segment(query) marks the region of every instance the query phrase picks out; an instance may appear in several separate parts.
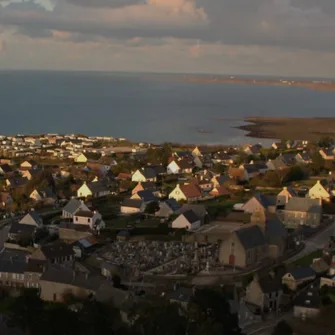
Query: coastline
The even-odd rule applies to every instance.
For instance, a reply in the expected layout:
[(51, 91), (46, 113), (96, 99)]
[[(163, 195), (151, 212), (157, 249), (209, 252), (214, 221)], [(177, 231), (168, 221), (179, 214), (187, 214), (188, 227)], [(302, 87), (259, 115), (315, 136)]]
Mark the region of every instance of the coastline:
[(243, 120), (248, 124), (236, 127), (236, 128), (246, 132), (245, 137), (268, 139), (275, 139), (306, 140), (313, 141), (318, 140), (324, 136), (329, 136), (335, 139), (335, 118), (308, 118), (274, 117), (248, 117)]
[(273, 86), (292, 87), (299, 87), (306, 88), (311, 90), (324, 91), (335, 91), (335, 81), (327, 80), (316, 80), (312, 81), (308, 80), (278, 79), (260, 79), (228, 77), (217, 77), (213, 76), (209, 77), (189, 76), (185, 77), (181, 77), (174, 80), (182, 82), (199, 83), (207, 83), (211, 84), (215, 83), (220, 84), (232, 84), (255, 85)]

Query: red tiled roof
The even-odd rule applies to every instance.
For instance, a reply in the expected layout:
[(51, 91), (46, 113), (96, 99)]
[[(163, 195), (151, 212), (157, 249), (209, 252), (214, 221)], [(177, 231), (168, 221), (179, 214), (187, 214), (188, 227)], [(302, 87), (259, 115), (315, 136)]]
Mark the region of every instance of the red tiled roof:
[(180, 188), (181, 190), (187, 198), (197, 198), (202, 196), (201, 190), (197, 185), (190, 183), (192, 184), (188, 184), (180, 185)]

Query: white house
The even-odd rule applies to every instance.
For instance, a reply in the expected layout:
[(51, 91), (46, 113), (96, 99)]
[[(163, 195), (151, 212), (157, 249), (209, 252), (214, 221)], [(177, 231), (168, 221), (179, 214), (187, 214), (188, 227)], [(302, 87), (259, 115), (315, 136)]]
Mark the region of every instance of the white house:
[(89, 211), (89, 208), (85, 205), (83, 201), (75, 199), (71, 199), (63, 209), (62, 213), (62, 217), (65, 218), (73, 218), (76, 212), (81, 211)]
[(36, 202), (39, 202), (43, 200), (42, 196), (39, 193), (35, 188), (28, 197)]
[(107, 186), (102, 183), (98, 181), (99, 182), (94, 182), (88, 183), (84, 182), (82, 186), (77, 190), (77, 197), (81, 198), (85, 198), (90, 197), (97, 198), (105, 196), (110, 194), (110, 191)]
[(102, 218), (101, 214), (97, 211), (89, 211), (91, 210), (85, 211), (81, 210), (76, 212), (73, 218), (73, 222), (74, 224), (83, 225), (87, 225), (93, 230), (99, 230), (105, 228), (105, 223), (102, 219)]
[(284, 187), (281, 192), (277, 195), (277, 206), (284, 206), (288, 203), (289, 199), (293, 197), (297, 197), (297, 195), (295, 191), (290, 187)]
[(136, 171), (132, 176), (132, 181), (135, 182), (156, 182), (157, 180), (157, 175), (155, 169), (150, 167), (146, 167)]
[(318, 180), (316, 184), (309, 190), (308, 195), (309, 198), (316, 199), (329, 200), (331, 195), (330, 194), (321, 183), (319, 180)]
[(185, 200), (186, 201), (194, 201), (198, 200), (202, 198), (202, 194), (201, 190), (199, 186), (194, 184), (187, 184), (181, 185), (177, 184), (174, 190), (169, 194), (169, 198), (172, 199), (179, 201)]
[(172, 223), (172, 228), (177, 229), (186, 229), (192, 231), (199, 229), (201, 224), (201, 219), (191, 210), (189, 210), (179, 215)]
[(142, 200), (138, 199), (125, 199), (121, 206), (120, 212), (123, 214), (134, 214), (142, 212), (145, 210), (145, 204)]
[(19, 224), (22, 224), (35, 226), (39, 228), (40, 227), (43, 225), (43, 221), (37, 213), (33, 210), (30, 210), (19, 222)]
[(195, 165), (193, 160), (191, 159), (184, 159), (177, 161), (175, 160), (169, 163), (169, 164), (167, 167), (167, 174), (181, 174), (183, 173), (188, 174), (192, 173), (192, 171)]
[(74, 162), (79, 163), (87, 163), (88, 160), (86, 156), (84, 156), (86, 155), (82, 153), (74, 158)]

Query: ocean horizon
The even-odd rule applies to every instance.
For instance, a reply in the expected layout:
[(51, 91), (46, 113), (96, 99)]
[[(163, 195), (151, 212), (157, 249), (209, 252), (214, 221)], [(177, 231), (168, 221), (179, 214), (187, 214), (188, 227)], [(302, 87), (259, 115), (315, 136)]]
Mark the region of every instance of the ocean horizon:
[[(265, 144), (270, 140), (246, 138), (244, 131), (234, 128), (244, 124), (243, 120), (248, 116), (305, 117), (334, 117), (335, 92), (327, 91), (315, 91), (300, 87), (232, 84), (233, 83), (209, 83), (181, 82), (170, 77), (183, 76), (188, 74), (160, 74), (146, 73), (58, 71), (0, 70), (1, 134), (81, 133), (91, 136), (105, 136), (122, 137), (138, 142), (161, 143), (165, 142), (209, 144), (236, 144), (261, 142)], [(283, 78), (260, 76), (257, 78)], [(230, 75), (214, 75), (218, 77), (226, 77)], [(253, 76), (235, 76), (248, 78)]]

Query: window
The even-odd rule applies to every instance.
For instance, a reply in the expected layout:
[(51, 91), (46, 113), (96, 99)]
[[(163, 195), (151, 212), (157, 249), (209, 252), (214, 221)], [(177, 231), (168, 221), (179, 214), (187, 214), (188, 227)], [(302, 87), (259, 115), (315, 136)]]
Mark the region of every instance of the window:
[(314, 294), (312, 292), (308, 292), (307, 294), (308, 296), (312, 296)]
[(92, 220), (88, 218), (87, 222), (88, 221), (89, 224), (91, 221)]
[(78, 221), (78, 217), (75, 217), (75, 221)]
[(57, 301), (57, 294), (55, 292), (53, 295), (53, 301)]

